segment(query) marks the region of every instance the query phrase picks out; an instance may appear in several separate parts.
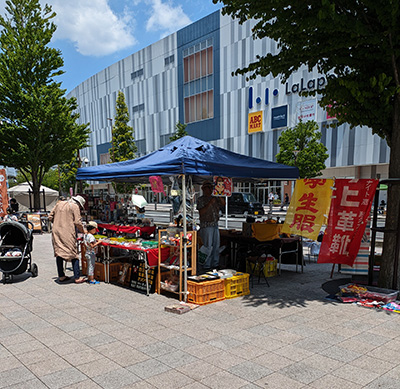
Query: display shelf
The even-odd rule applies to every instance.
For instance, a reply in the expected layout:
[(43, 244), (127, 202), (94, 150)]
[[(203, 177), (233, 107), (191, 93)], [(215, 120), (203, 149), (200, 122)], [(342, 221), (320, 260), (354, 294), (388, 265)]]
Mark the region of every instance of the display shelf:
[[(158, 264), (157, 287), (157, 291), (159, 294), (163, 291), (178, 295), (181, 302), (184, 292), (184, 274), (185, 270), (184, 261), (184, 235), (182, 231), (179, 232), (179, 238), (172, 244), (167, 243), (161, 238), (165, 235), (168, 235), (168, 229), (161, 229), (158, 233), (158, 239), (159, 255)], [(186, 246), (188, 262), (190, 261), (190, 265), (185, 268), (192, 275), (196, 275), (197, 245), (197, 231), (188, 231), (187, 235), (191, 234), (191, 240), (187, 240)], [(173, 264), (162, 262), (160, 253), (161, 253), (161, 246), (166, 247), (174, 248), (175, 252), (171, 254), (172, 256), (177, 255), (176, 259), (172, 258)], [(165, 282), (167, 277), (176, 278), (178, 283), (175, 291), (171, 285), (167, 288), (164, 286), (169, 286)]]

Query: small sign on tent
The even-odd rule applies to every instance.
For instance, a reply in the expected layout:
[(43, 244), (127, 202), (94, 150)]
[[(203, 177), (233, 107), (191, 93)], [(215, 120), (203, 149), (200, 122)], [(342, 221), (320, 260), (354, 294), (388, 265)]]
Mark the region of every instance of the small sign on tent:
[(231, 178), (219, 176), (214, 176), (213, 179), (214, 184), (214, 188), (212, 194), (214, 196), (220, 197), (225, 196), (226, 196), (230, 197), (232, 193), (232, 186), (233, 186)]
[(149, 179), (153, 193), (162, 193), (165, 195), (163, 182), (160, 176), (150, 176)]

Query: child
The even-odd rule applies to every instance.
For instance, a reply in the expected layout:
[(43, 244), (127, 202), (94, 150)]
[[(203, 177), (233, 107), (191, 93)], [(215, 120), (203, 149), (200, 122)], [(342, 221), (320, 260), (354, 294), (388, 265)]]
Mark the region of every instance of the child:
[(96, 257), (94, 248), (101, 242), (96, 240), (93, 235), (96, 231), (98, 226), (96, 222), (90, 221), (86, 226), (87, 233), (84, 236), (84, 243), (86, 248), (86, 252), (85, 254), (87, 262), (88, 280), (89, 284), (99, 284), (99, 281), (95, 280), (94, 277), (95, 257)]

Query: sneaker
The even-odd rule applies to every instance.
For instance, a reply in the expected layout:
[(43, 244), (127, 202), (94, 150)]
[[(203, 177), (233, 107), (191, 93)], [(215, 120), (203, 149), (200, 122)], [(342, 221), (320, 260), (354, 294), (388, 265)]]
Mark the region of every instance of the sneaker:
[(89, 284), (100, 284), (100, 282), (96, 280), (93, 280), (89, 281)]

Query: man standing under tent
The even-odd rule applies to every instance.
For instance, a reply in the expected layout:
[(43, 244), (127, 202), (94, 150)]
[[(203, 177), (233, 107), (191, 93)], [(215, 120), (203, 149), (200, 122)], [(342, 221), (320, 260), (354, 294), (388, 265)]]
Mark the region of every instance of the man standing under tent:
[(207, 259), (203, 266), (203, 270), (208, 270), (217, 269), (219, 265), (220, 237), (218, 225), (220, 211), (225, 205), (225, 199), (221, 197), (212, 197), (213, 185), (210, 181), (205, 181), (202, 186), (203, 195), (198, 198), (197, 205), (197, 210), (199, 211), (200, 225), (199, 235), (204, 246), (210, 250), (208, 254)]

